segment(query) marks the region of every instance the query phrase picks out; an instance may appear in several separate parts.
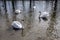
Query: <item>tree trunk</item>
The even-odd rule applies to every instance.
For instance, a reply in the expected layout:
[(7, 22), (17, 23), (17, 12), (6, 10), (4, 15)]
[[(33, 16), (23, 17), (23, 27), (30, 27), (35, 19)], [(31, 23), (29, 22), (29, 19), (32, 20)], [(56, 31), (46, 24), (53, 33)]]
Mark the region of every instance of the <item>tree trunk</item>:
[(13, 12), (13, 21), (16, 21), (15, 9), (14, 4), (14, 0), (12, 0), (12, 4)]
[[(56, 20), (56, 16), (57, 4), (57, 0), (55, 0), (54, 6), (53, 10), (54, 9), (51, 15), (50, 23), (48, 28), (47, 29), (47, 36), (49, 37), (53, 37), (54, 36), (51, 36), (55, 34), (51, 32), (55, 31), (54, 24), (55, 26)], [(49, 39), (53, 40), (55, 39), (51, 38)]]
[(6, 0), (3, 0), (4, 4), (5, 14), (6, 21), (9, 22), (7, 10), (6, 5)]
[(30, 0), (30, 13), (32, 10), (32, 0)]
[(1, 6), (0, 9), (0, 17), (2, 15), (1, 12)]
[(55, 0), (54, 9), (55, 13), (57, 9), (57, 0)]
[(31, 4), (32, 0), (30, 0), (30, 7), (31, 9)]
[(25, 9), (24, 0), (22, 0), (23, 10), (24, 12)]

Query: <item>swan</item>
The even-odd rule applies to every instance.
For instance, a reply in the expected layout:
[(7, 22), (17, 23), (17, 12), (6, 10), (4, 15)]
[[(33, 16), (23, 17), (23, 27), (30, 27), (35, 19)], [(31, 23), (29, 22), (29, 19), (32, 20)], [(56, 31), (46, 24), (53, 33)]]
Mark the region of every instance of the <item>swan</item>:
[(38, 7), (34, 6), (32, 7), (35, 9)]
[(15, 9), (15, 14), (20, 14), (21, 12), (21, 10), (17, 9), (16, 11)]
[(39, 11), (40, 15), (39, 13), (39, 20), (42, 19), (45, 21), (47, 21), (49, 16), (49, 12), (46, 11), (42, 12)]
[(20, 22), (18, 21), (13, 21), (11, 25), (13, 29), (13, 30), (18, 31), (16, 30), (24, 29), (24, 28)]

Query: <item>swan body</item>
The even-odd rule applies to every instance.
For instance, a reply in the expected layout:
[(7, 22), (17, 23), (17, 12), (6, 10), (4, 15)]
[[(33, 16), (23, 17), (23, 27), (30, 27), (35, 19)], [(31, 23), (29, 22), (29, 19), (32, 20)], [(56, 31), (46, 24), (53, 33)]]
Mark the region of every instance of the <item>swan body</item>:
[(47, 21), (49, 17), (49, 12), (45, 12), (47, 11), (43, 12), (40, 12), (39, 19), (40, 22), (40, 19), (44, 19), (42, 20)]
[(11, 25), (12, 25), (13, 29), (16, 30), (23, 29), (23, 28), (22, 24), (18, 21), (13, 21)]
[(41, 17), (49, 17), (49, 13), (47, 12), (42, 12), (40, 16)]
[(21, 10), (15, 10), (15, 13), (19, 14), (20, 12), (21, 14)]

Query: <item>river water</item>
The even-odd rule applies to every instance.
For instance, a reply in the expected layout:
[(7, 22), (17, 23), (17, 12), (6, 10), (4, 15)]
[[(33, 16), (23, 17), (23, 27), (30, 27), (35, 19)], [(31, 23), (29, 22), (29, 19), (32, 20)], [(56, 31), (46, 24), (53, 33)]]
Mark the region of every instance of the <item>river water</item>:
[[(38, 18), (39, 16), (39, 11), (44, 12), (44, 11), (51, 12), (52, 6), (53, 8), (51, 1), (45, 2), (47, 1), (35, 1), (36, 10), (35, 8), (34, 11), (30, 14), (33, 16), (29, 16), (30, 13), (29, 12), (30, 8), (29, 10), (29, 1), (25, 1), (24, 6), (25, 6), (25, 10), (23, 12), (23, 8), (22, 1), (16, 1), (15, 6), (15, 10), (18, 9), (22, 10), (22, 13), (16, 16), (18, 22), (19, 21), (20, 21), (24, 27), (24, 29), (23, 36), (24, 34), (23, 38), (21, 33), (23, 32), (21, 31), (20, 30), (16, 32), (11, 29), (11, 24), (13, 21), (12, 22), (13, 18), (12, 19), (13, 15), (13, 12), (12, 5), (11, 1), (6, 1), (6, 4), (8, 16), (9, 22), (6, 22), (6, 18), (4, 17), (5, 13), (4, 6), (3, 7), (3, 3), (4, 2), (0, 1), (0, 10), (1, 8), (0, 15), (0, 40), (48, 40), (50, 39), (46, 38), (46, 30), (49, 26), (50, 17), (49, 16), (48, 21), (43, 21), (42, 19), (40, 23)], [(56, 34), (60, 36), (60, 1), (58, 1), (57, 9), (56, 20), (57, 24), (55, 26), (57, 30), (57, 33)], [(60, 39), (59, 37), (58, 40)], [(58, 39), (53, 39), (56, 40)], [(33, 3), (31, 4), (33, 5)], [(32, 7), (33, 7), (34, 6), (32, 6)], [(22, 21), (23, 20), (25, 21)]]

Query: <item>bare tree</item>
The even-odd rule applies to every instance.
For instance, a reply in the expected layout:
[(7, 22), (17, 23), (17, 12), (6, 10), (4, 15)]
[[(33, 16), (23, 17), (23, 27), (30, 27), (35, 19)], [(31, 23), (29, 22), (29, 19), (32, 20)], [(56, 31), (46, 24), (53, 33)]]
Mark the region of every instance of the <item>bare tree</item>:
[(23, 10), (24, 12), (25, 9), (24, 0), (22, 0)]
[(3, 0), (4, 4), (5, 13), (6, 21), (9, 22), (7, 10), (6, 5), (6, 0)]
[(54, 9), (55, 13), (57, 9), (57, 0), (55, 0)]
[[(55, 26), (56, 20), (56, 16), (57, 4), (57, 0), (53, 0), (55, 1), (53, 11), (51, 15), (50, 23), (48, 28), (47, 29), (47, 36), (50, 37), (54, 37), (51, 35), (55, 35), (51, 32), (55, 31), (54, 24)], [(53, 40), (55, 39), (51, 38), (49, 39)]]
[(31, 13), (32, 5), (32, 0), (30, 0), (30, 11)]
[(33, 16), (32, 15), (32, 0), (30, 0), (30, 3), (29, 14), (30, 12), (29, 17)]
[(13, 21), (16, 20), (15, 9), (14, 4), (14, 0), (12, 0), (12, 4), (13, 12)]
[(1, 6), (0, 8), (0, 16), (1, 14)]

